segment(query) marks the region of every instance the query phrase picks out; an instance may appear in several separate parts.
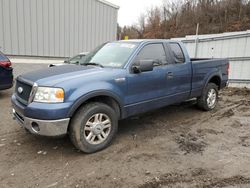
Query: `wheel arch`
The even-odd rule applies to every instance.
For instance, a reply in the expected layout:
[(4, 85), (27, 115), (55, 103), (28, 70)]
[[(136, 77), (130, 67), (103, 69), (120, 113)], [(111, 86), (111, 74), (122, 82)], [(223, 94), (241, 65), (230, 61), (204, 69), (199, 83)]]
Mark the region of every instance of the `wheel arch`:
[(83, 105), (89, 102), (101, 102), (108, 105), (113, 108), (118, 115), (118, 117), (119, 119), (123, 117), (123, 108), (122, 102), (118, 96), (110, 92), (106, 91), (99, 91), (95, 92), (92, 92), (86, 95), (79, 98), (73, 105), (69, 111), (68, 116), (68, 117), (72, 117), (79, 108)]
[(212, 77), (211, 77), (208, 82), (209, 83), (213, 83), (217, 85), (219, 90), (221, 86), (221, 77), (217, 75), (216, 75)]
[(218, 90), (220, 90), (221, 86), (221, 83), (222, 79), (220, 75), (218, 74), (212, 74), (211, 76), (210, 74), (210, 78), (209, 76), (204, 86), (203, 91), (205, 89), (208, 83), (213, 83), (217, 85), (218, 86)]

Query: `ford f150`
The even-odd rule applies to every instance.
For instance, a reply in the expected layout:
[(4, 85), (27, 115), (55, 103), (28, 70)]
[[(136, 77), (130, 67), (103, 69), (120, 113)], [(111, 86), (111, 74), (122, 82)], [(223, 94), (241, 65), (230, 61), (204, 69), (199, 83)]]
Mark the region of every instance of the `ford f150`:
[(229, 68), (229, 63), (227, 59), (191, 59), (182, 43), (170, 40), (128, 40), (107, 43), (89, 53), (78, 65), (65, 65), (36, 71), (24, 74), (17, 77), (15, 91), (12, 96), (13, 112), (15, 119), (26, 129), (34, 134), (46, 136), (57, 136), (69, 134), (72, 142), (77, 148), (84, 152), (89, 153), (95, 152), (108, 146), (114, 138), (118, 128), (118, 120), (151, 110), (190, 99), (196, 98), (198, 106), (206, 111), (214, 109), (218, 100), (218, 91), (227, 85)]

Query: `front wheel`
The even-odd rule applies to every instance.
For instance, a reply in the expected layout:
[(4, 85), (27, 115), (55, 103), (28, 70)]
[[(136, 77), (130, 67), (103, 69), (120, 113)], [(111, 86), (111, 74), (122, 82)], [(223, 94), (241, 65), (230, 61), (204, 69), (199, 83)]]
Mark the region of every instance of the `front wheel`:
[(218, 102), (218, 86), (216, 84), (212, 83), (208, 83), (202, 94), (202, 96), (197, 99), (197, 101), (198, 107), (199, 107), (204, 110), (207, 111), (213, 110), (216, 106)]
[(103, 149), (107, 147), (112, 141), (117, 131), (118, 127), (118, 119), (116, 114), (114, 110), (109, 106), (105, 104), (98, 102), (94, 102), (85, 105), (80, 108), (76, 113), (71, 122), (70, 127), (69, 133), (71, 140), (75, 147), (86, 153), (92, 153)]

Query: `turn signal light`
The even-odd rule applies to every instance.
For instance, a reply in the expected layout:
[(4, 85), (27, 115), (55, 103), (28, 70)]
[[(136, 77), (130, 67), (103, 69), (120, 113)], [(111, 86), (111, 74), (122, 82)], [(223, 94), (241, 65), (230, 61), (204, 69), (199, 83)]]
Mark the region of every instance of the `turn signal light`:
[(57, 99), (64, 99), (64, 91), (62, 90), (57, 90), (56, 93), (56, 95), (55, 95)]

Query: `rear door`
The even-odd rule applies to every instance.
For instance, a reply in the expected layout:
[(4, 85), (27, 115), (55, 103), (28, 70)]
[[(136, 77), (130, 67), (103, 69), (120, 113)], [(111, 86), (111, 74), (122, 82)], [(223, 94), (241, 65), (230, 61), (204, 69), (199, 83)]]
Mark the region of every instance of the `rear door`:
[(180, 102), (180, 101), (188, 99), (189, 95), (190, 95), (192, 78), (192, 71), (191, 62), (188, 60), (186, 60), (184, 53), (179, 43), (175, 42), (165, 43), (166, 47), (166, 51), (168, 58), (168, 62), (170, 63), (166, 66), (164, 66), (165, 76), (166, 74), (165, 84), (166, 94), (171, 100), (169, 101), (174, 102)]

